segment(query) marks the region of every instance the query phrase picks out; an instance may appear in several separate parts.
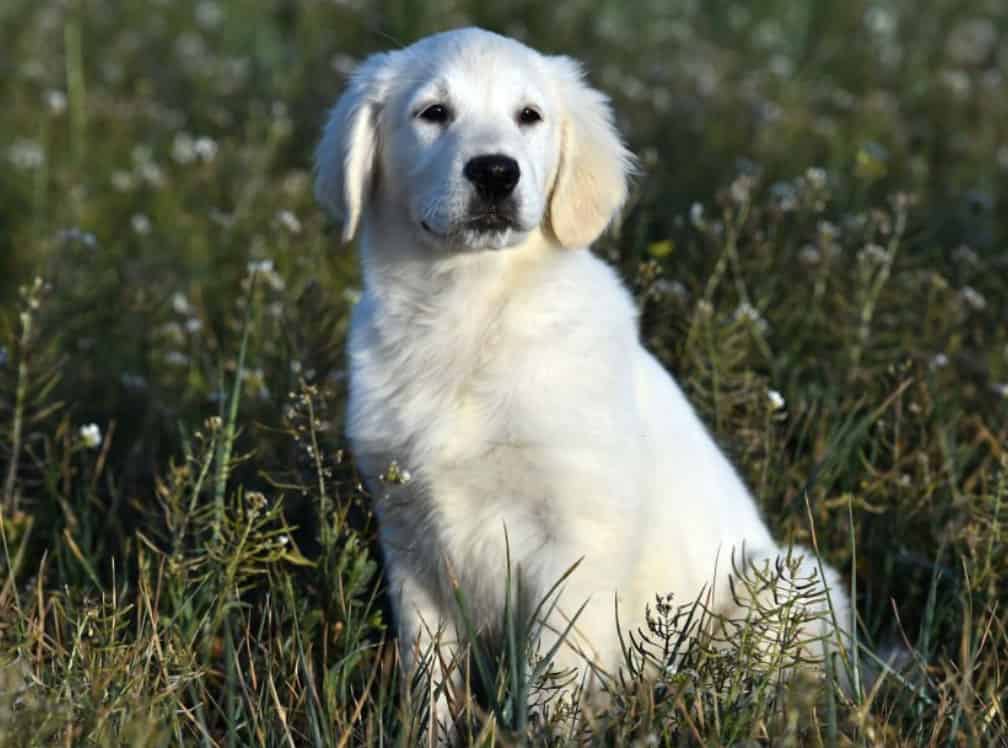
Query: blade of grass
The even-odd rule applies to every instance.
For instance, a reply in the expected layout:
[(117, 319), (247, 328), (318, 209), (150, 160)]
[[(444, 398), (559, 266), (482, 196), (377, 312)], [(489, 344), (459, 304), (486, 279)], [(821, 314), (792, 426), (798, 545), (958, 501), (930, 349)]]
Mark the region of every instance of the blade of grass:
[(215, 537), (220, 540), (220, 527), (224, 514), (224, 499), (230, 467), (231, 456), (235, 437), (245, 360), (251, 328), (252, 313), (254, 305), (254, 294), (258, 271), (254, 268), (250, 275), (248, 293), (246, 299), (245, 315), (242, 336), (232, 390), (229, 398), (227, 416), (223, 424), (224, 430), (218, 449), (214, 491), (214, 503), (217, 513), (214, 525)]

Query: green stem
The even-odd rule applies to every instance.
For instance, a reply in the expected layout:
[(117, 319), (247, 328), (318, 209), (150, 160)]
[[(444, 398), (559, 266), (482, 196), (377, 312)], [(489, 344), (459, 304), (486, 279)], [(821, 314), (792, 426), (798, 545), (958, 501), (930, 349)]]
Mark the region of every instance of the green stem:
[(224, 432), (219, 442), (217, 466), (215, 477), (214, 500), (215, 510), (214, 531), (215, 537), (220, 538), (220, 529), (224, 514), (224, 501), (235, 434), (247, 346), (251, 328), (251, 320), (254, 301), (255, 283), (257, 274), (254, 270), (251, 276), (246, 304), (242, 338), (232, 391), (229, 399), (227, 419), (224, 425)]
[(29, 368), (27, 352), (31, 333), (32, 319), (30, 312), (24, 311), (21, 315), (22, 331), (19, 342), (19, 359), (14, 411), (11, 432), (11, 455), (4, 486), (4, 507), (8, 514), (13, 514), (16, 508), (15, 490), (22, 436), (25, 403), (27, 396)]

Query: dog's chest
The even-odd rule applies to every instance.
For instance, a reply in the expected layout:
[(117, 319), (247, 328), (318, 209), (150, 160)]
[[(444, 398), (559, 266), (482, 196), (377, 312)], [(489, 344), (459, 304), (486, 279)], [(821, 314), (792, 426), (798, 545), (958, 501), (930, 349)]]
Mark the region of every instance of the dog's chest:
[(347, 426), (355, 454), (366, 473), (383, 470), (382, 460), (394, 459), (413, 473), (436, 467), (442, 473), (464, 464), (486, 464), (490, 474), (514, 475), (545, 460), (565, 459), (583, 447), (596, 452), (609, 447), (633, 409), (628, 362), (635, 339), (633, 307), (607, 267), (586, 255), (556, 259), (550, 270), (508, 282), (485, 282), (486, 273), (475, 273), (431, 294), (413, 294), (406, 303), (389, 303), (366, 294), (355, 310), (349, 342), (351, 384)]
[(501, 365), (509, 359), (517, 366), (529, 358), (534, 342), (512, 334), (516, 326), (514, 317), (521, 307), (507, 294), (506, 283), (490, 281), (488, 272), (428, 281), (418, 287), (402, 284), (365, 296), (355, 310), (349, 341), (351, 385), (348, 428), (353, 441), (366, 442), (365, 448), (393, 449), (400, 459), (426, 459), (432, 456), (449, 458), (454, 446), (478, 437), (493, 437), (506, 400), (511, 398), (516, 382)]
[(565, 374), (543, 361), (538, 338), (507, 334), (508, 316), (470, 313), (470, 319), (456, 318), (437, 327), (451, 334), (426, 335), (427, 326), (414, 327), (415, 335), (395, 342), (362, 325), (351, 343), (351, 397), (348, 428), (358, 462), (372, 481), (394, 461), (410, 475), (410, 483), (389, 493), (388, 486), (377, 485), (378, 510), (384, 524), (395, 533), (423, 535), (475, 579), (501, 571), (505, 562), (505, 528), (515, 562), (531, 563), (543, 550), (559, 525), (558, 513), (569, 509), (555, 505), (555, 497), (566, 492), (555, 484), (557, 476), (568, 474), (549, 467), (560, 444), (550, 443), (535, 415), (549, 414), (553, 423), (563, 411), (565, 398), (549, 393), (552, 376)]

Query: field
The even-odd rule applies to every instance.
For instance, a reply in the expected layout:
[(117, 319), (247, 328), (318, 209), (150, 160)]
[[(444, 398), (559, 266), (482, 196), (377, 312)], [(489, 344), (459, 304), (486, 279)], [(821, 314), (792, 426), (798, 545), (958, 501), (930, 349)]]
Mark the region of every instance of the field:
[[(594, 84), (612, 95), (620, 126), (644, 165), (621, 226), (594, 247), (621, 270), (639, 300), (643, 338), (680, 382), (747, 480), (777, 536), (812, 546), (849, 579), (860, 623), (849, 691), (801, 678), (783, 682), (754, 668), (744, 635), (733, 646), (685, 650), (654, 684), (629, 673), (612, 689), (610, 707), (577, 726), (591, 745), (1008, 746), (1008, 6), (1001, 0), (558, 1), (396, 0), (5, 0), (0, 7), (0, 598), (0, 746), (414, 745), (421, 741), (424, 699), (398, 676), (372, 519), (342, 434), (345, 332), (359, 288), (356, 259), (313, 202), (311, 160), (323, 118), (357, 59), (440, 29), (475, 23), (584, 60)], [(577, 740), (560, 709), (527, 710), (528, 687), (505, 668), (464, 706), (474, 745), (566, 745)], [(684, 618), (657, 605), (652, 642), (672, 642)]]

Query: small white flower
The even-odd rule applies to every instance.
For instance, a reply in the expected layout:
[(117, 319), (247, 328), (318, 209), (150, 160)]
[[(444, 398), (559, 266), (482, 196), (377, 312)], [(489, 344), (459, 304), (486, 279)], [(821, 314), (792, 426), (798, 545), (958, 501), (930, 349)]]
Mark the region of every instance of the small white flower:
[(704, 216), (704, 209), (702, 204), (698, 202), (694, 202), (691, 206), (689, 212), (691, 224), (696, 228), (701, 228), (705, 225)]
[(813, 189), (820, 190), (825, 188), (827, 180), (827, 172), (822, 167), (811, 167), (806, 170), (805, 175), (806, 180)]
[(932, 357), (930, 364), (930, 368), (935, 369), (943, 368), (948, 365), (949, 359), (945, 353), (939, 353)]
[(56, 89), (48, 91), (45, 96), (46, 104), (51, 114), (58, 116), (65, 112), (67, 105), (67, 96), (63, 91)]
[(794, 187), (791, 183), (784, 181), (780, 181), (773, 184), (770, 188), (770, 195), (776, 208), (783, 212), (791, 212), (797, 209), (798, 205), (797, 197), (797, 193)]
[(77, 243), (89, 249), (94, 249), (97, 245), (97, 239), (93, 233), (84, 231), (76, 226), (72, 228), (63, 230), (58, 233), (57, 238), (59, 241), (67, 243)]
[(185, 321), (185, 328), (188, 333), (195, 334), (202, 330), (203, 324), (199, 318), (191, 317)]
[(1008, 399), (1008, 382), (1004, 383), (996, 383), (991, 386), (994, 392), (1004, 398)]
[(729, 190), (732, 199), (735, 203), (740, 205), (749, 203), (753, 189), (755, 185), (755, 179), (751, 176), (743, 174), (737, 177), (731, 184)]
[(823, 241), (830, 242), (835, 239), (838, 233), (837, 227), (831, 222), (823, 220), (818, 222), (817, 227), (817, 232), (819, 236)]
[(751, 323), (760, 333), (764, 333), (768, 330), (769, 324), (762, 316), (759, 311), (748, 302), (743, 302), (735, 309), (735, 321), (745, 320)]
[(872, 262), (880, 265), (886, 263), (889, 258), (887, 251), (880, 245), (873, 243), (868, 243), (859, 253), (859, 259), (866, 262)]
[(151, 161), (147, 161), (138, 165), (137, 172), (140, 178), (148, 184), (154, 187), (160, 187), (163, 183), (164, 179), (162, 170), (157, 164)]
[(767, 393), (770, 404), (773, 411), (779, 411), (785, 407), (785, 400), (778, 390), (769, 389)]
[(999, 35), (998, 29), (990, 19), (981, 17), (967, 18), (953, 26), (948, 32), (945, 45), (945, 53), (950, 59), (959, 64), (976, 66), (982, 64), (985, 60), (998, 45)]
[(94, 423), (90, 423), (81, 427), (79, 431), (80, 436), (84, 444), (87, 448), (94, 449), (100, 446), (102, 442), (102, 435), (99, 426)]
[(967, 72), (959, 69), (948, 68), (939, 71), (939, 80), (951, 94), (961, 99), (965, 99), (970, 93), (972, 86), (971, 78)]
[(986, 308), (987, 302), (984, 296), (977, 290), (970, 286), (965, 286), (960, 293), (964, 301), (975, 310), (980, 311)]
[(224, 13), (219, 4), (210, 0), (205, 0), (202, 2), (198, 3), (195, 9), (195, 19), (198, 25), (205, 29), (212, 29), (218, 26), (223, 19)]
[(877, 5), (869, 7), (865, 13), (864, 18), (865, 24), (870, 31), (880, 36), (886, 36), (890, 34), (895, 30), (896, 22), (891, 12), (887, 9)]
[(259, 273), (265, 274), (274, 273), (274, 265), (272, 259), (263, 259), (265, 260), (253, 261), (248, 262), (247, 266), (248, 274), (253, 275)]
[(149, 234), (152, 226), (150, 219), (145, 215), (141, 213), (132, 215), (131, 220), (131, 227), (134, 232), (135, 233), (142, 236)]
[(171, 303), (173, 311), (180, 315), (186, 316), (192, 312), (191, 304), (187, 297), (181, 292), (175, 292), (172, 297)]
[(759, 319), (759, 313), (749, 302), (742, 302), (736, 310), (736, 318), (742, 319), (746, 319), (750, 321), (755, 321)]
[(810, 244), (806, 244), (799, 250), (799, 260), (806, 265), (815, 265), (819, 263), (821, 259), (820, 251), (814, 246)]
[(15, 168), (24, 171), (30, 171), (40, 168), (45, 161), (45, 154), (43, 148), (35, 141), (18, 137), (8, 148), (8, 159)]
[(189, 362), (188, 356), (180, 351), (174, 350), (175, 351), (170, 351), (164, 356), (165, 363), (171, 366), (182, 367), (187, 366)]
[(200, 136), (193, 142), (193, 149), (197, 158), (204, 162), (208, 163), (214, 160), (218, 151), (218, 145), (213, 139), (207, 136)]
[(786, 79), (792, 76), (794, 69), (794, 65), (791, 59), (787, 56), (783, 54), (775, 54), (770, 59), (768, 66), (771, 73), (780, 78)]
[(297, 234), (301, 233), (302, 227), (301, 222), (293, 212), (289, 210), (282, 210), (277, 214), (276, 219), (281, 226), (292, 234)]
[(283, 535), (278, 536), (277, 541), (280, 546), (285, 546), (289, 544), (290, 540), (289, 536)]
[(174, 48), (176, 53), (183, 61), (194, 67), (203, 62), (207, 55), (207, 45), (202, 36), (194, 31), (184, 31), (176, 37)]
[(183, 165), (188, 164), (194, 161), (196, 157), (193, 138), (187, 132), (180, 132), (175, 135), (172, 145), (172, 158), (178, 163)]
[(112, 172), (110, 180), (114, 188), (120, 192), (127, 192), (133, 189), (135, 183), (133, 175), (129, 172), (122, 170), (116, 170)]

